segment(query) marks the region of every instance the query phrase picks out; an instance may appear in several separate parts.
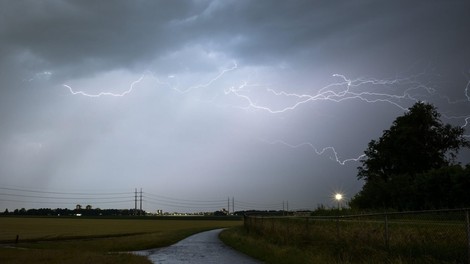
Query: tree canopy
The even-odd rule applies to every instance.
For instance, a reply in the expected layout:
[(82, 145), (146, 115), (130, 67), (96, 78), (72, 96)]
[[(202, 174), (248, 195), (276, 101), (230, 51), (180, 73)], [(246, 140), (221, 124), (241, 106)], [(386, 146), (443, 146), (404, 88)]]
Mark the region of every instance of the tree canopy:
[[(417, 102), (402, 116), (398, 117), (389, 129), (384, 131), (382, 136), (377, 140), (372, 140), (365, 151), (366, 158), (361, 161), (362, 166), (358, 167), (358, 178), (365, 181), (363, 188), (351, 201), (351, 206), (367, 208), (423, 209), (432, 205), (424, 201), (418, 204), (414, 201), (403, 202), (403, 198), (414, 200), (413, 195), (417, 191), (413, 189), (417, 181), (417, 175), (422, 175), (431, 171), (456, 165), (456, 157), (462, 147), (470, 147), (470, 142), (463, 136), (464, 128), (442, 123), (440, 115), (435, 107), (429, 103)], [(421, 181), (427, 177), (419, 177)]]

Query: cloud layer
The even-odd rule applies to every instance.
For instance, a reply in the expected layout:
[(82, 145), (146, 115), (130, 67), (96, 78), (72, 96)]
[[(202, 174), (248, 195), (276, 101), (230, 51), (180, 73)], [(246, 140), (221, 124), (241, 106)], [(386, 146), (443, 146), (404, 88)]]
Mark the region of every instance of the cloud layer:
[[(392, 1), (175, 1), (31, 1), (0, 1), (0, 185), (51, 190), (130, 190), (142, 187), (148, 192), (192, 199), (208, 199), (233, 196), (262, 205), (291, 200), (292, 208), (313, 208), (319, 203), (329, 204), (331, 193), (340, 189), (351, 197), (362, 185), (355, 179), (357, 162), (336, 162), (359, 157), (371, 139), (378, 138), (391, 122), (416, 100), (432, 101), (446, 115), (444, 121), (463, 126), (470, 113), (466, 91), (470, 75), (469, 3), (465, 1)], [(26, 202), (0, 202), (3, 207), (38, 207)], [(149, 210), (172, 208), (153, 203), (147, 205)], [(461, 162), (469, 163), (465, 152)], [(130, 208), (133, 203), (115, 205)], [(89, 97), (102, 93), (109, 95)]]

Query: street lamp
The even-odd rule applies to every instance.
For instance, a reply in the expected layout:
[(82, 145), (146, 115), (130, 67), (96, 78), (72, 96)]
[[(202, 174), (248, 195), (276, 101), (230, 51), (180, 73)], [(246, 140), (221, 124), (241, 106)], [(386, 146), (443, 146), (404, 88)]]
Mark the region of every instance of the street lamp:
[(335, 195), (335, 199), (337, 200), (338, 204), (338, 210), (341, 210), (340, 203), (341, 199), (342, 201), (343, 195), (339, 193), (338, 193), (336, 194)]

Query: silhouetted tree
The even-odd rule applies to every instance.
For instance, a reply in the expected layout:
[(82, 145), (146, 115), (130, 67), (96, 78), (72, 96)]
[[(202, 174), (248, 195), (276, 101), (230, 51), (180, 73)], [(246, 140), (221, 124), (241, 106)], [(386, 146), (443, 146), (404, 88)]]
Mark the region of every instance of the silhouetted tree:
[(464, 128), (443, 124), (440, 119), (440, 115), (432, 104), (417, 102), (406, 113), (395, 120), (389, 130), (385, 130), (382, 136), (377, 140), (371, 140), (365, 152), (366, 158), (361, 161), (362, 166), (358, 167), (358, 178), (365, 181), (363, 188), (351, 201), (351, 206), (362, 208), (383, 208), (410, 209), (422, 208), (424, 204), (419, 205), (413, 202), (405, 202), (404, 199), (413, 199), (416, 185), (416, 175), (450, 166), (455, 165), (455, 160), (460, 148), (470, 146), (469, 142), (463, 137)]

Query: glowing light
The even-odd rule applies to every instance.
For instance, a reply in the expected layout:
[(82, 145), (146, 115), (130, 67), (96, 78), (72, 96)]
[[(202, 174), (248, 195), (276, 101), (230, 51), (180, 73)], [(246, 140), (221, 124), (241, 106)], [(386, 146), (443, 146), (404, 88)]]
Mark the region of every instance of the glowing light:
[(341, 210), (341, 201), (343, 198), (343, 194), (339, 193), (336, 193), (334, 196), (334, 197), (337, 202), (338, 206), (338, 210)]
[(336, 195), (335, 193), (335, 198), (338, 202), (342, 200), (343, 199), (343, 195), (339, 193), (337, 193)]

